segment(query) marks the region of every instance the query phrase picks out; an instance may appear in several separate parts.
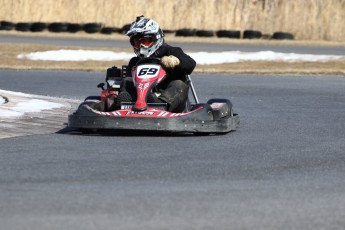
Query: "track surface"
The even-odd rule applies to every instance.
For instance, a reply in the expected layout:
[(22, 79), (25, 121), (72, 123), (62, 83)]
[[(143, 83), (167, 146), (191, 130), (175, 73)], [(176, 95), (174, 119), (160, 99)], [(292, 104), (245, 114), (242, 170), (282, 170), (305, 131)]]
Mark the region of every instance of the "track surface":
[[(181, 47), (187, 51), (201, 51), (212, 52), (231, 51), (254, 52), (270, 50), (271, 51), (287, 53), (312, 54), (321, 54), (344, 55), (345, 51), (345, 47), (334, 47), (298, 46), (276, 45), (269, 45), (269, 41), (266, 46), (262, 44), (258, 45), (252, 44), (251, 45), (245, 44), (242, 45), (238, 44), (203, 44), (198, 42), (192, 43), (179, 43), (169, 42), (169, 38), (167, 38), (167, 42), (171, 45), (175, 45)], [(130, 48), (129, 41), (90, 39), (62, 38), (52, 38), (36, 36), (34, 37), (25, 37), (13, 35), (0, 34), (0, 42), (13, 43), (23, 43), (42, 44), (57, 45), (68, 46), (101, 47), (124, 48)]]
[[(0, 217), (1, 229), (239, 229), (344, 229), (345, 222), (345, 77), (334, 76), (193, 75), (193, 79), (200, 101), (217, 97), (230, 99), (241, 119), (241, 125), (238, 131), (219, 136), (198, 137), (190, 135), (170, 136), (140, 135), (84, 136), (73, 133), (60, 133), (0, 139)], [(82, 100), (88, 94), (99, 93), (95, 86), (104, 79), (104, 73), (25, 71), (0, 71), (0, 85), (1, 89)]]

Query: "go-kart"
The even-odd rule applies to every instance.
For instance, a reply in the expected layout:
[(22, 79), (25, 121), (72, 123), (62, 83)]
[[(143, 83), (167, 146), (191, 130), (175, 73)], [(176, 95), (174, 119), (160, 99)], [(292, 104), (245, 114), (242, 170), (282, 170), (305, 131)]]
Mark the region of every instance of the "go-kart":
[(76, 111), (68, 116), (68, 127), (86, 133), (93, 133), (108, 130), (123, 130), (165, 132), (174, 132), (192, 133), (201, 135), (208, 134), (223, 134), (235, 130), (239, 127), (239, 116), (233, 112), (232, 103), (227, 99), (211, 99), (206, 103), (199, 103), (193, 84), (189, 75), (186, 76), (186, 81), (189, 86), (190, 92), (183, 112), (176, 113), (167, 111), (167, 103), (152, 103), (148, 102), (148, 96), (155, 92), (156, 87), (166, 76), (166, 72), (160, 64), (159, 58), (143, 58), (137, 63), (135, 68), (131, 72), (137, 95), (136, 100), (132, 102), (125, 102), (117, 101), (121, 84), (127, 72), (127, 66), (122, 66), (122, 68), (112, 67), (107, 70), (106, 83), (101, 83), (97, 86), (101, 89), (101, 96), (89, 96), (81, 103)]

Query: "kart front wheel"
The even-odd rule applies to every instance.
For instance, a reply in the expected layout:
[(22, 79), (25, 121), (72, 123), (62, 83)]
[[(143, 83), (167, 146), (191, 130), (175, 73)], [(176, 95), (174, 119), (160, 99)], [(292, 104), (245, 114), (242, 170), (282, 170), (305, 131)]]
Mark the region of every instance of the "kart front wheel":
[(214, 120), (214, 115), (212, 109), (208, 110), (207, 112), (209, 120)]
[(227, 99), (222, 99), (216, 98), (218, 99), (211, 99), (206, 103), (208, 104), (212, 107), (215, 120), (226, 119), (232, 116), (233, 116), (233, 107), (231, 101)]

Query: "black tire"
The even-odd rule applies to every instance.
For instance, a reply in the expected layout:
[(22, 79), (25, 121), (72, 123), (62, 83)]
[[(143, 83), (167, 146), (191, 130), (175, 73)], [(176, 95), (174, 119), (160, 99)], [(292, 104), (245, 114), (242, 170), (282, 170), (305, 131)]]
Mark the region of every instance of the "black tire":
[(212, 37), (214, 36), (214, 32), (209, 30), (198, 30), (195, 32), (196, 36), (201, 37)]
[(112, 33), (121, 33), (122, 31), (122, 29), (117, 27), (108, 27), (111, 28)]
[(191, 111), (195, 110), (196, 109), (201, 106), (204, 107), (201, 110), (196, 112), (189, 115), (189, 118), (199, 120), (214, 120), (214, 116), (212, 107), (208, 104), (203, 103), (199, 103), (192, 106)]
[(260, 39), (262, 37), (262, 33), (260, 31), (252, 30), (245, 30), (243, 33), (243, 38), (246, 39)]
[(46, 23), (38, 22), (34, 22), (36, 23), (32, 23), (30, 30), (32, 32), (41, 32), (47, 29), (47, 25)]
[(172, 34), (176, 32), (176, 30), (170, 30), (167, 29), (163, 30), (163, 33), (166, 34)]
[(241, 31), (233, 30), (219, 30), (216, 32), (216, 36), (218, 37), (231, 38), (237, 39), (241, 38)]
[(100, 31), (100, 33), (105, 34), (120, 33), (122, 33), (122, 29), (117, 27), (102, 27)]
[(272, 39), (281, 40), (294, 40), (294, 35), (290, 33), (282, 32), (275, 32), (272, 37)]
[(53, 23), (49, 24), (48, 29), (51, 32), (58, 33), (62, 32), (66, 32), (68, 29), (68, 23), (55, 22), (57, 23)]
[(100, 32), (102, 34), (104, 34), (109, 35), (113, 33), (113, 28), (109, 27), (103, 27)]
[(213, 110), (214, 118), (214, 120), (226, 119), (232, 116), (233, 116), (233, 106), (230, 100), (226, 99), (221, 99), (217, 98), (215, 99), (211, 99), (206, 103), (210, 105)]
[(132, 102), (136, 100), (136, 95), (134, 93), (125, 91), (121, 91), (117, 96), (115, 103), (113, 103), (110, 109), (113, 110), (121, 108), (121, 103), (124, 102)]
[(195, 30), (189, 29), (180, 29), (176, 31), (175, 36), (177, 36), (190, 37), (195, 36)]
[(83, 28), (85, 29), (83, 30), (87, 33), (96, 33), (100, 32), (102, 28), (102, 24), (98, 23), (86, 23)]
[(68, 32), (72, 33), (76, 33), (83, 30), (83, 26), (82, 24), (74, 23), (69, 23), (67, 29)]
[(30, 23), (20, 22), (15, 25), (15, 30), (17, 31), (26, 32), (30, 31), (32, 24)]
[(8, 31), (13, 29), (15, 25), (14, 23), (7, 21), (0, 21), (0, 30), (6, 30)]
[(130, 30), (131, 24), (126, 24), (121, 28), (120, 33), (125, 34)]

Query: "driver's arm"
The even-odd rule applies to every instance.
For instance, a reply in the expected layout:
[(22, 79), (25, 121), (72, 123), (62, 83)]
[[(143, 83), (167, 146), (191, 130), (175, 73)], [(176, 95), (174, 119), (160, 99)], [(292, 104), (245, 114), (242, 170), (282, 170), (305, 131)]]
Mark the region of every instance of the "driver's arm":
[(170, 54), (178, 58), (180, 62), (175, 68), (185, 74), (191, 74), (194, 69), (196, 65), (196, 64), (195, 60), (185, 53), (183, 51), (180, 47), (171, 47)]

